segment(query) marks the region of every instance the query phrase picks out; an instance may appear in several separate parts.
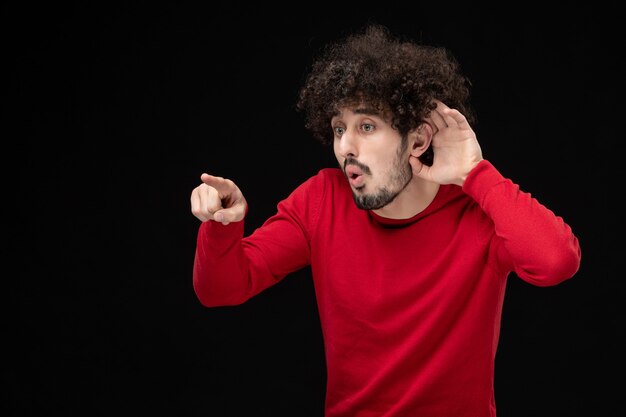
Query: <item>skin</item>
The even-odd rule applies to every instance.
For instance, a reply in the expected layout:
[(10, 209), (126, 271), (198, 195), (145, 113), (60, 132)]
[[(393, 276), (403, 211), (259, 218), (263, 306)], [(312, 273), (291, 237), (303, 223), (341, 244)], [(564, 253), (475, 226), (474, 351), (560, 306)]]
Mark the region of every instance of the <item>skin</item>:
[(412, 180), (412, 170), (408, 162), (409, 150), (409, 141), (405, 140), (382, 118), (373, 109), (369, 109), (365, 106), (343, 108), (331, 121), (334, 134), (334, 141), (333, 145), (335, 156), (347, 179), (352, 189), (354, 200), (359, 208), (370, 210), (379, 210), (392, 203), (395, 198), (399, 195)]
[[(398, 219), (409, 218), (422, 211), (432, 202), (441, 184), (454, 184), (462, 186), (471, 170), (484, 158), (475, 133), (464, 116), (460, 112), (437, 100), (437, 107), (419, 127), (407, 135), (406, 147), (402, 145), (402, 136), (380, 115), (374, 114), (363, 106), (343, 108), (331, 121), (335, 137), (333, 147), (336, 158), (350, 184), (356, 204), (368, 209), (368, 203), (374, 212), (383, 217)], [(247, 209), (247, 204), (242, 192), (232, 180), (204, 173), (200, 177), (202, 183), (192, 190), (190, 202), (192, 214), (203, 222), (211, 220), (226, 224), (243, 220)], [(418, 158), (429, 146), (433, 147), (434, 159), (432, 166), (423, 165)], [(356, 172), (363, 176), (354, 183), (350, 181), (355, 166), (360, 167)]]

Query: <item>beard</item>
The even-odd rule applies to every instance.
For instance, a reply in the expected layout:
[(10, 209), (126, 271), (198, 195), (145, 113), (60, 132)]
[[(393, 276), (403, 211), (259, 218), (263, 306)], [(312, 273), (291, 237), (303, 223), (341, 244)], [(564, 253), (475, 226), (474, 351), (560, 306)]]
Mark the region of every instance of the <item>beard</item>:
[[(389, 179), (388, 183), (368, 194), (362, 194), (358, 192), (360, 190), (353, 191), (353, 198), (356, 205), (359, 209), (370, 210), (380, 209), (393, 201), (404, 189), (412, 179), (412, 169), (409, 163), (403, 159), (408, 143), (404, 138), (392, 164), (386, 175)], [(344, 165), (344, 173), (346, 165), (351, 164), (356, 165), (366, 173), (372, 173), (368, 166), (362, 164), (355, 160), (347, 159)]]

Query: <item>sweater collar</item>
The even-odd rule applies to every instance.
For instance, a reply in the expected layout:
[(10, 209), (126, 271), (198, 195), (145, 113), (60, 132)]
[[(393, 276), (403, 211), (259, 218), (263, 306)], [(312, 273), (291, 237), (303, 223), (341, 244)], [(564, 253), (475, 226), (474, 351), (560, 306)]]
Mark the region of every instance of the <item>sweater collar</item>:
[(441, 185), (432, 202), (423, 210), (410, 218), (400, 219), (395, 219), (383, 217), (368, 209), (369, 216), (376, 222), (384, 226), (395, 227), (405, 226), (413, 223), (427, 216), (436, 211), (445, 205), (450, 201), (462, 193), (461, 188), (455, 185)]

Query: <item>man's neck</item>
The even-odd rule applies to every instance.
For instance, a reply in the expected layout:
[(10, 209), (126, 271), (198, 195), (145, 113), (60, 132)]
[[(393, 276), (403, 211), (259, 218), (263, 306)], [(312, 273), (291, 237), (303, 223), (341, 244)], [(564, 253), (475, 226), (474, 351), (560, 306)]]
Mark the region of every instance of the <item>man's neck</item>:
[(393, 201), (387, 205), (379, 209), (373, 210), (373, 212), (382, 217), (393, 219), (408, 219), (423, 211), (434, 199), (438, 192), (440, 185), (436, 183), (427, 181), (414, 177), (411, 181)]

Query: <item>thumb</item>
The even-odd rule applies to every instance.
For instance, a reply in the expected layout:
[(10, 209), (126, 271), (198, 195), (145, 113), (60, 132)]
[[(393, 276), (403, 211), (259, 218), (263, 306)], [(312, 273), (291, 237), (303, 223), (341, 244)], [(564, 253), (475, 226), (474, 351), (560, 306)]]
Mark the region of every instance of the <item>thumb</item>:
[(224, 224), (222, 225), (226, 225), (230, 222), (225, 220), (225, 215), (223, 211), (224, 210), (221, 210), (214, 213), (213, 214), (213, 220), (217, 222)]
[(221, 209), (216, 211), (213, 215), (213, 220), (222, 223), (223, 225), (227, 225), (232, 222), (237, 222), (242, 220), (245, 216), (247, 205), (244, 198), (239, 202), (230, 207)]

